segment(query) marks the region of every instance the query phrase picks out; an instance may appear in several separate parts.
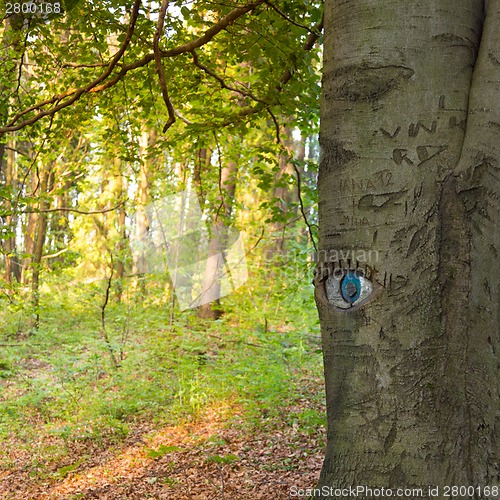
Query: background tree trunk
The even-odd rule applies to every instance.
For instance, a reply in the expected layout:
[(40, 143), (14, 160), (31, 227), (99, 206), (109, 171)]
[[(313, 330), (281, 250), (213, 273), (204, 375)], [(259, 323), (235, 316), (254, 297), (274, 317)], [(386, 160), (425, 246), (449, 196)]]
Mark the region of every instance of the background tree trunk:
[[(142, 159), (138, 176), (136, 200), (137, 208), (135, 216), (136, 217), (135, 226), (135, 236), (138, 241), (144, 241), (149, 230), (149, 224), (146, 211), (146, 207), (150, 201), (149, 178), (150, 174), (149, 168), (150, 162), (147, 156), (149, 147), (153, 138), (151, 132), (144, 128), (141, 135), (140, 142), (140, 154)], [(141, 277), (143, 277), (147, 271), (146, 257), (144, 252), (138, 252), (134, 260), (134, 273)], [(144, 290), (144, 280), (139, 280), (141, 288)]]
[[(320, 250), (316, 294), (322, 328), (328, 417), (328, 446), (319, 486), (402, 487), (436, 485), (498, 485), (499, 401), (498, 365), (500, 310), (498, 255), (499, 231), (494, 221), (500, 207), (498, 125), (500, 121), (499, 57), (500, 1), (491, 1), (481, 42), (484, 14), (481, 0), (355, 1), (326, 0), (325, 39), (320, 141), (322, 154), (319, 176)], [(347, 312), (335, 307), (325, 286), (333, 270), (359, 269), (382, 291), (360, 307)]]
[[(18, 261), (15, 257), (16, 251), (16, 240), (15, 234), (6, 238), (2, 243), (4, 257), (5, 273), (5, 279), (8, 283), (12, 282), (13, 274), (19, 282), (20, 271)], [(7, 146), (7, 151), (4, 174), (5, 185), (14, 188), (15, 170), (15, 155), (14, 148), (15, 144), (14, 140), (9, 140)], [(7, 215), (5, 218), (6, 226), (15, 232), (16, 220), (15, 215)], [(7, 210), (12, 208), (11, 203), (7, 201), (6, 206)]]
[(45, 241), (47, 225), (47, 215), (46, 211), (49, 207), (49, 203), (45, 197), (52, 190), (54, 179), (53, 172), (48, 169), (41, 169), (39, 176), (40, 188), (39, 192), (40, 196), (39, 207), (40, 211), (37, 215), (36, 222), (36, 229), (34, 233), (33, 250), (30, 264), (32, 268), (31, 285), (31, 299), (33, 311), (29, 327), (37, 329), (39, 325), (40, 311), (40, 296), (39, 292), (40, 284), (40, 275), (43, 251)]
[(232, 208), (236, 185), (237, 164), (233, 161), (229, 161), (227, 166), (221, 169), (220, 180), (220, 190), (221, 204), (212, 224), (205, 274), (201, 299), (203, 303), (200, 307), (199, 312), (200, 317), (208, 319), (216, 319), (221, 316), (222, 312), (219, 305), (219, 300), (221, 296), (221, 278), (227, 272), (224, 254), (228, 237), (228, 229), (227, 222), (231, 216)]

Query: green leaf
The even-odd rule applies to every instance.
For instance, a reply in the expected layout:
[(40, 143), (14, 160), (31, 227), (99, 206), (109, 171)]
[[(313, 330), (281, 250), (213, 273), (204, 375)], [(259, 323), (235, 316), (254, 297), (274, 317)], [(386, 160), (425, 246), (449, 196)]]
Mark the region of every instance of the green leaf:
[(66, 12), (69, 12), (74, 9), (81, 0), (62, 0), (63, 5)]
[(70, 473), (76, 470), (88, 457), (87, 455), (86, 455), (73, 464), (66, 466), (62, 467), (56, 471), (55, 475), (61, 479), (65, 477)]
[(147, 457), (152, 458), (160, 458), (166, 454), (169, 453), (173, 452), (182, 451), (182, 448), (176, 446), (172, 446), (160, 445), (160, 447), (156, 450), (149, 450), (147, 454)]
[(239, 460), (239, 457), (235, 455), (230, 454), (223, 456), (217, 455), (209, 456), (206, 460), (213, 462), (223, 465), (233, 463)]

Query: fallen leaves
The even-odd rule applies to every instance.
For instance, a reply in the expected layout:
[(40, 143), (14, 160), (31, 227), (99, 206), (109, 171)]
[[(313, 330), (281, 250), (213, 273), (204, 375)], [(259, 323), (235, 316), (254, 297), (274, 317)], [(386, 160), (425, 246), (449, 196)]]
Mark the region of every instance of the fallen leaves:
[(28, 500), (98, 499), (103, 500), (133, 499), (212, 500), (233, 500), (288, 499), (291, 486), (306, 488), (314, 486), (318, 478), (323, 456), (324, 429), (320, 426), (317, 433), (301, 432), (301, 426), (263, 420), (262, 427), (250, 428), (242, 424), (241, 409), (228, 402), (207, 407), (198, 420), (135, 435), (133, 443), (112, 449), (93, 450), (92, 454), (79, 448), (55, 469), (55, 473), (44, 479), (33, 477), (21, 469), (0, 476), (0, 496), (5, 499)]

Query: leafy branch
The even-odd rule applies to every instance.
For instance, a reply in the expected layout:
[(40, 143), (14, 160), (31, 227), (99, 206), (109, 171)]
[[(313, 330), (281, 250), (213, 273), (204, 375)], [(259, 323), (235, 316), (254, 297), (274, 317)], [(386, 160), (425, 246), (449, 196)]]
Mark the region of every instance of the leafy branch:
[[(117, 52), (113, 57), (104, 73), (85, 86), (78, 89), (70, 89), (65, 92), (50, 99), (34, 105), (20, 112), (5, 126), (0, 128), (0, 136), (6, 132), (10, 132), (18, 130), (24, 127), (35, 123), (45, 116), (52, 116), (60, 110), (71, 105), (78, 100), (85, 94), (90, 92), (109, 77), (129, 46), (134, 30), (142, 0), (135, 0), (134, 5), (132, 9), (130, 21), (124, 41)], [(16, 123), (25, 115), (32, 111), (38, 110), (52, 104), (56, 104), (54, 107), (41, 111), (32, 117), (21, 122)]]
[[(155, 51), (134, 62), (121, 65), (121, 70), (112, 78), (108, 80), (114, 69), (122, 58), (131, 41), (141, 4), (141, 0), (135, 0), (125, 39), (117, 52), (108, 65), (106, 70), (98, 77), (84, 86), (76, 89), (72, 88), (47, 100), (38, 103), (27, 108), (15, 115), (8, 124), (0, 128), (0, 137), (7, 132), (12, 132), (33, 124), (47, 116), (52, 116), (60, 110), (73, 104), (86, 94), (100, 92), (115, 85), (130, 71), (147, 65), (155, 59), (158, 71), (158, 60), (164, 58), (175, 57), (184, 53), (189, 53), (211, 41), (218, 33), (226, 28), (238, 19), (264, 2), (264, 0), (260, 0), (234, 9), (211, 27), (200, 37), (180, 46), (167, 50), (160, 50), (158, 46)], [(30, 118), (20, 121), (24, 116), (33, 111), (40, 111)], [(158, 22), (157, 31), (164, 26), (160, 16)], [(173, 107), (169, 112), (169, 122), (174, 113)], [(51, 105), (56, 105), (48, 109), (42, 109)]]
[[(229, 27), (238, 19), (262, 4), (266, 4), (293, 24), (310, 32), (303, 46), (303, 50), (310, 51), (320, 37), (323, 27), (323, 19), (312, 29), (292, 20), (271, 3), (265, 0), (259, 0), (234, 9), (212, 26), (201, 36), (189, 42), (167, 50), (162, 50), (158, 44), (163, 31), (168, 1), (162, 0), (155, 35), (153, 41), (153, 52), (147, 54), (138, 60), (125, 64), (122, 59), (130, 44), (135, 28), (141, 3), (141, 0), (135, 0), (125, 38), (120, 47), (109, 63), (80, 64), (67, 62), (63, 67), (107, 67), (104, 72), (86, 85), (78, 88), (71, 88), (51, 98), (35, 104), (19, 112), (5, 125), (0, 128), (0, 137), (6, 133), (16, 131), (33, 124), (47, 116), (53, 117), (57, 112), (73, 104), (86, 94), (101, 92), (117, 84), (129, 72), (145, 66), (154, 61), (159, 80), (162, 96), (167, 108), (169, 118), (164, 127), (164, 132), (174, 123), (176, 115), (187, 123), (190, 122), (176, 111), (169, 97), (162, 59), (175, 57), (188, 52), (192, 55), (194, 65), (219, 82), (222, 88), (252, 99), (256, 104), (244, 108), (220, 125), (226, 126), (241, 118), (258, 113), (271, 105), (269, 99), (259, 98), (249, 91), (239, 89), (227, 84), (220, 76), (200, 62), (195, 51), (209, 42), (219, 33)], [(293, 71), (288, 67), (277, 81), (276, 90), (282, 92), (284, 85), (293, 77)], [(37, 112), (32, 117), (20, 120), (31, 112)], [(121, 69), (112, 76), (115, 68)]]

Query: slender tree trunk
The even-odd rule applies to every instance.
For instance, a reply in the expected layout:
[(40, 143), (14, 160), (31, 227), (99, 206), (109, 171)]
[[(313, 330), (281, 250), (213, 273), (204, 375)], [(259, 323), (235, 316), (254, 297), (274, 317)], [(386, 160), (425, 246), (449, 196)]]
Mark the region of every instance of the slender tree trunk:
[[(4, 18), (4, 27), (2, 33), (0, 60), (0, 65), (2, 73), (2, 84), (0, 84), (0, 123), (5, 123), (9, 110), (11, 99), (11, 92), (15, 88), (18, 71), (21, 44), (23, 34), (22, 30), (23, 20), (21, 14), (15, 14)], [(15, 144), (15, 139), (11, 138), (7, 140), (0, 134), (0, 168), (5, 167), (3, 175), (6, 186), (13, 186), (15, 179), (15, 153), (12, 148)], [(6, 282), (11, 282), (13, 273), (18, 281), (20, 272), (18, 260), (15, 256), (16, 246), (16, 240), (15, 235), (2, 242), (5, 266), (4, 274)], [(16, 215), (8, 215), (6, 219), (7, 226), (11, 228), (15, 227), (16, 221)], [(8, 202), (6, 209), (12, 208)], [(5, 155), (6, 145), (9, 146)], [(4, 155), (6, 158), (4, 163)]]
[(36, 229), (34, 235), (33, 253), (31, 259), (32, 274), (31, 279), (31, 299), (33, 312), (32, 319), (29, 327), (37, 329), (39, 325), (40, 313), (40, 299), (39, 295), (40, 283), (40, 275), (42, 258), (47, 226), (47, 212), (43, 212), (49, 208), (49, 202), (43, 197), (51, 190), (54, 179), (53, 173), (46, 169), (40, 171), (40, 199), (39, 206), (40, 212), (37, 218)]
[[(146, 211), (146, 207), (150, 201), (149, 186), (149, 162), (147, 158), (147, 151), (150, 139), (150, 135), (146, 129), (144, 129), (141, 136), (140, 143), (140, 152), (142, 160), (138, 178), (138, 187), (136, 197), (137, 208), (136, 213), (135, 237), (139, 242), (145, 239), (149, 229), (149, 224)], [(145, 252), (136, 252), (134, 262), (134, 273), (140, 277), (144, 275), (147, 270)]]
[[(17, 278), (19, 275), (18, 261), (15, 257), (16, 249), (16, 240), (15, 234), (8, 237), (2, 242), (5, 266), (5, 281), (11, 284), (13, 275)], [(4, 174), (6, 186), (14, 187), (15, 153), (13, 149), (15, 145), (14, 140), (9, 140), (8, 143), (7, 155)], [(15, 215), (9, 215), (5, 217), (6, 226), (9, 228), (15, 230)], [(6, 206), (7, 210), (11, 209), (11, 203), (7, 201)]]
[[(120, 302), (123, 292), (123, 283), (125, 272), (125, 263), (126, 257), (125, 252), (128, 245), (128, 241), (125, 224), (126, 220), (126, 215), (124, 206), (122, 204), (117, 211), (117, 230), (119, 234), (119, 238), (117, 246), (117, 256), (114, 260), (114, 264), (116, 272), (116, 297)], [(126, 189), (126, 180), (121, 171), (121, 163), (119, 158), (115, 158), (114, 161), (115, 172), (114, 191), (116, 200), (123, 200)]]
[[(499, 128), (500, 120), (500, 0), (490, 0), (484, 33), (482, 0), (355, 1), (327, 0), (325, 6), (325, 49), (320, 141), (322, 154), (319, 176), (320, 245), (316, 295), (322, 329), (328, 418), (328, 444), (319, 486), (424, 487), (424, 498), (430, 498), (426, 486), (439, 486), (442, 499), (445, 485), (492, 486), (500, 483), (499, 461), (500, 425), (499, 391), (500, 313), (499, 268), (500, 154)], [(497, 498), (478, 489), (466, 498)], [(349, 274), (358, 270), (359, 284)]]
[[(277, 209), (286, 217), (289, 212), (289, 207), (292, 200), (293, 192), (290, 185), (283, 185), (283, 175), (288, 174), (293, 175), (293, 169), (290, 163), (290, 156), (293, 155), (293, 149), (294, 143), (291, 129), (287, 126), (285, 130), (286, 139), (284, 140), (283, 145), (287, 152), (280, 154), (278, 159), (279, 163), (279, 171), (275, 177), (275, 184), (272, 195), (276, 200), (275, 204)], [(273, 222), (270, 225), (270, 231), (273, 236), (273, 241), (269, 249), (273, 253), (283, 254), (285, 251), (285, 233), (287, 225), (285, 221)]]
[[(33, 212), (27, 213), (27, 220), (24, 229), (24, 250), (25, 256), (23, 260), (21, 279), (22, 283), (25, 284), (29, 283), (30, 276), (29, 271), (33, 260), (33, 256), (35, 249), (36, 232), (40, 215), (39, 213)], [(38, 191), (40, 194), (41, 184), (41, 178), (36, 173), (32, 173), (31, 182), (32, 196), (36, 196)]]
[(221, 204), (213, 222), (211, 230), (211, 236), (209, 244), (209, 256), (207, 260), (202, 294), (201, 298), (202, 304), (199, 310), (199, 316), (208, 319), (216, 319), (220, 317), (222, 313), (219, 300), (221, 296), (221, 281), (222, 277), (227, 271), (225, 261), (224, 253), (228, 237), (228, 229), (227, 224), (232, 212), (232, 202), (235, 193), (237, 165), (235, 161), (230, 161), (227, 166), (222, 168), (220, 180)]
[(193, 179), (193, 183), (195, 187), (197, 194), (200, 207), (202, 211), (204, 206), (205, 200), (205, 193), (203, 187), (202, 173), (206, 171), (209, 168), (211, 156), (211, 152), (206, 148), (200, 148), (197, 152), (196, 158), (194, 164)]

